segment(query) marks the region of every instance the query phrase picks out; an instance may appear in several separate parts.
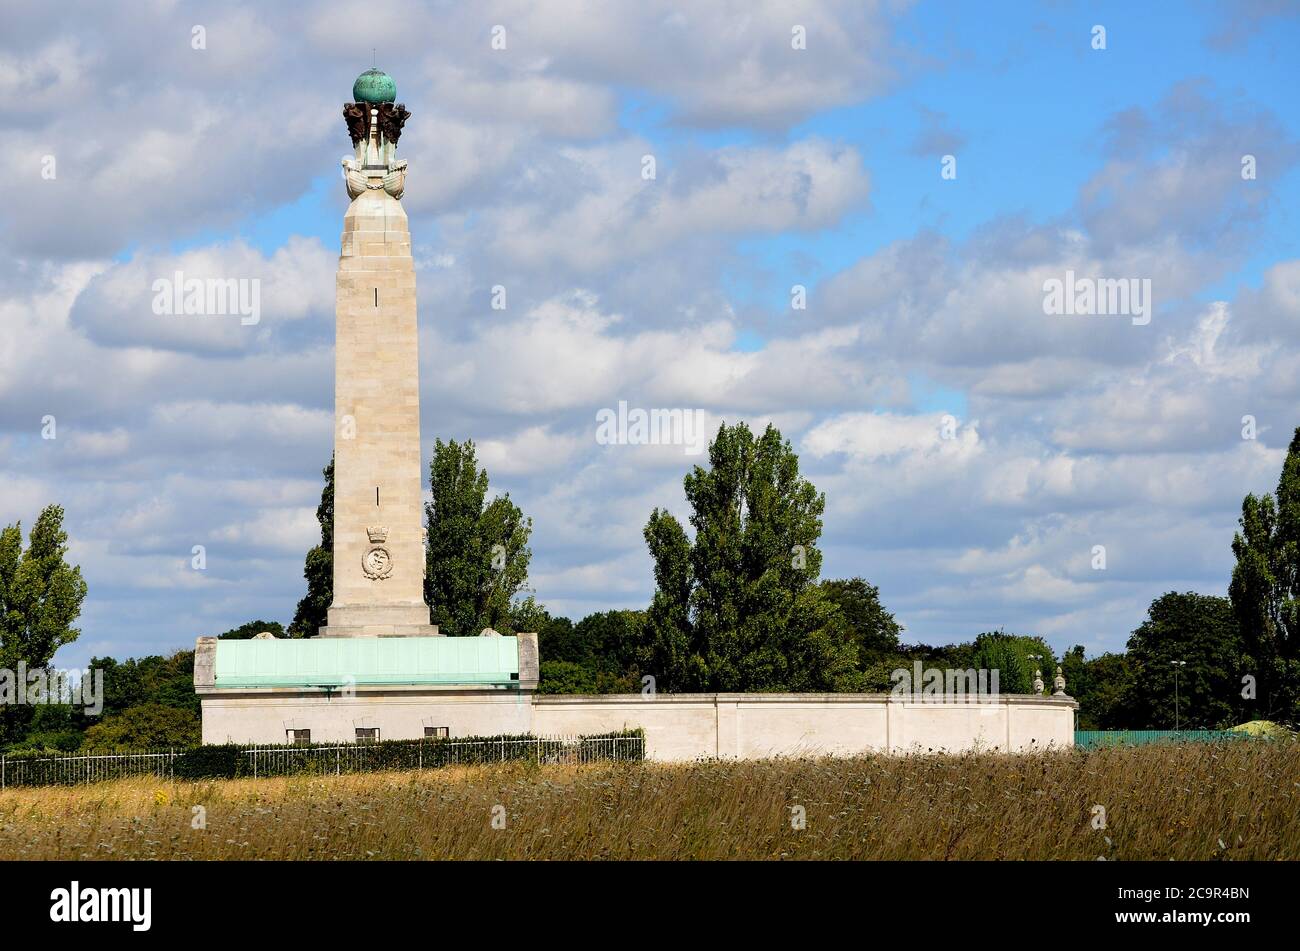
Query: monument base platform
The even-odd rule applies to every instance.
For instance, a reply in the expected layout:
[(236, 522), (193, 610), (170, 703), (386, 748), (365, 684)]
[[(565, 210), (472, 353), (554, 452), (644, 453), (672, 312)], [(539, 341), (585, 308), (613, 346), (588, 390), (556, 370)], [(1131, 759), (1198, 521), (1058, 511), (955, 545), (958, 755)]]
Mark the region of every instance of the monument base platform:
[(416, 604), (403, 603), (371, 604), (334, 604), (329, 608), (326, 625), (319, 628), (319, 637), (440, 637), (439, 627), (430, 623), (429, 608), (423, 602)]
[(318, 637), (434, 637), (441, 636), (438, 625), (424, 624), (394, 625), (389, 624), (376, 624), (372, 625), (329, 625), (318, 628)]

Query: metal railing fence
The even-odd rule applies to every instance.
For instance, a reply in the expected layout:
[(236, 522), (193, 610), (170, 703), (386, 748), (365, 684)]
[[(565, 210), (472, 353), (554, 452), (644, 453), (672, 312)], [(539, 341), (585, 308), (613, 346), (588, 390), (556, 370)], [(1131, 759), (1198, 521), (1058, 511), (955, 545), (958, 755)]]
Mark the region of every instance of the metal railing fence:
[[(545, 764), (644, 760), (644, 736), (597, 736), (454, 739), (446, 738), (378, 743), (367, 742), (304, 746), (256, 746), (242, 750), (236, 776), (267, 777), (304, 773), (335, 774), (384, 770), (420, 769), (517, 761)], [(162, 751), (82, 752), (40, 755), (0, 755), (0, 788), (27, 786), (70, 785), (145, 775), (176, 778), (178, 760), (183, 762), (187, 749)]]
[(184, 755), (184, 751), (170, 750), (163, 751), (105, 752), (84, 752), (48, 755), (39, 757), (0, 755), (0, 788), (24, 786), (70, 785), (143, 775), (153, 775), (165, 778), (172, 778), (177, 757)]
[(639, 736), (621, 737), (546, 737), (469, 740), (444, 739), (398, 745), (363, 743), (322, 746), (277, 746), (257, 747), (244, 751), (249, 761), (248, 774), (256, 777), (293, 774), (303, 772), (330, 773), (360, 772), (387, 769), (421, 769), (460, 765), (477, 765), (511, 761), (525, 761), (537, 763), (582, 763), (598, 761), (633, 761), (644, 759), (644, 738)]

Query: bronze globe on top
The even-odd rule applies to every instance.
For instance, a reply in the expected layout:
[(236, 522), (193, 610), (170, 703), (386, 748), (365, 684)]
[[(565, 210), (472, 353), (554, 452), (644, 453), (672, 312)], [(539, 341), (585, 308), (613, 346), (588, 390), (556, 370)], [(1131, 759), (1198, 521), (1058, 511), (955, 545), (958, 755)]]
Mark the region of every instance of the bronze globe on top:
[(375, 104), (396, 102), (396, 90), (395, 81), (386, 73), (381, 70), (372, 67), (358, 76), (353, 85), (353, 98), (355, 102), (362, 102)]

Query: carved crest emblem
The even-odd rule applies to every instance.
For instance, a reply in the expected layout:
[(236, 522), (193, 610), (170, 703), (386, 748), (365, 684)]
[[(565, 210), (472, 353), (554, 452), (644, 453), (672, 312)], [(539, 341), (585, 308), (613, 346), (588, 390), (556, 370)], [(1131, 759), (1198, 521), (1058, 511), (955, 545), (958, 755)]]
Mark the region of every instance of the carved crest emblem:
[(371, 546), (363, 555), (362, 562), (363, 571), (367, 578), (374, 580), (383, 580), (391, 574), (393, 567), (392, 556), (388, 549), (383, 544), (387, 538), (388, 530), (386, 526), (369, 526), (366, 530)]

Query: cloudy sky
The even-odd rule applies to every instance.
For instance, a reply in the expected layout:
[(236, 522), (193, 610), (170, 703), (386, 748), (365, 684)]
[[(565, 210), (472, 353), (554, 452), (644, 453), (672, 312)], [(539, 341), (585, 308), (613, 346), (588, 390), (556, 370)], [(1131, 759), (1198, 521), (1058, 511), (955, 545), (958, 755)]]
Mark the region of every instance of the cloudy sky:
[[(44, 504), (59, 502), (90, 590), (79, 639), (58, 661), (164, 652), (254, 618), (288, 621), (303, 590), (302, 563), (332, 442), (334, 273), (345, 197), (338, 161), (351, 150), (339, 109), (375, 51), (412, 115), (401, 143), (419, 289), (423, 440), (473, 437), (494, 482), (534, 518), (532, 587), (555, 614), (646, 605), (653, 581), (640, 529), (656, 504), (685, 515), (680, 479), (695, 459), (678, 446), (599, 445), (595, 414), (615, 406), (700, 409), (710, 422), (776, 423), (826, 497), (825, 574), (868, 577), (915, 641), (952, 642), (995, 627), (1044, 635), (1055, 648), (1120, 649), (1154, 596), (1171, 589), (1224, 593), (1241, 496), (1272, 488), (1300, 411), (1300, 15), (1286, 0), (1189, 3), (1160, 18), (1129, 3), (537, 2), (104, 3), (0, 1), (0, 109), (8, 185), (0, 219), (0, 523), (29, 522)], [(150, 286), (175, 272), (261, 281), (261, 320), (156, 315)], [(1044, 282), (1076, 276), (1151, 281), (1151, 319), (1045, 314)], [(207, 570), (191, 568), (192, 546), (206, 546)]]

